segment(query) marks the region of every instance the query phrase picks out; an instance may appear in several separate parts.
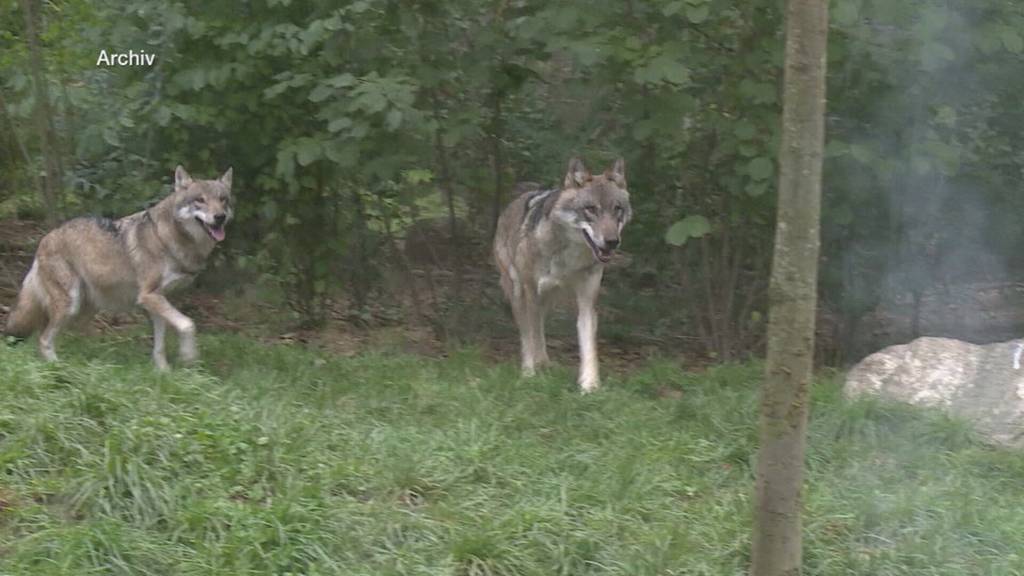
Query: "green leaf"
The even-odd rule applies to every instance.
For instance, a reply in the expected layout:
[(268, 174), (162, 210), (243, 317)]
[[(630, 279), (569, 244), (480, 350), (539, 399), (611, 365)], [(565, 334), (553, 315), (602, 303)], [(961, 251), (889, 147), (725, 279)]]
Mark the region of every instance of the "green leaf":
[(858, 20), (860, 9), (860, 0), (838, 0), (834, 8), (831, 13), (835, 23), (841, 26), (850, 26), (856, 23)]
[(703, 237), (711, 232), (711, 225), (709, 221), (706, 217), (699, 215), (692, 215), (679, 220), (669, 227), (665, 234), (665, 242), (674, 246), (683, 246), (689, 239)]
[(300, 166), (307, 166), (318, 159), (322, 156), (322, 147), (319, 141), (308, 137), (299, 139), (296, 143), (296, 159)]
[(121, 147), (121, 142), (119, 133), (112, 128), (108, 127), (103, 130), (102, 136), (105, 142), (112, 146), (117, 147)]
[(174, 76), (174, 83), (184, 89), (199, 90), (206, 85), (206, 72), (202, 69), (187, 69), (180, 72)]
[(354, 166), (358, 159), (358, 147), (350, 145), (346, 145), (343, 141), (335, 141), (324, 147), (325, 156), (332, 162), (343, 168), (348, 168)]
[(975, 44), (984, 55), (991, 55), (998, 51), (1005, 46), (1001, 38), (1001, 27), (992, 26), (990, 25), (979, 30), (977, 34), (973, 35), (973, 41)]
[(161, 106), (156, 109), (154, 114), (154, 118), (158, 126), (165, 127), (169, 124), (172, 117), (172, 113), (171, 109), (166, 106)]
[(646, 84), (654, 84), (665, 82), (680, 85), (688, 84), (690, 78), (690, 72), (680, 59), (668, 54), (660, 54), (635, 70), (634, 77), (638, 82)]
[(386, 114), (385, 126), (388, 131), (395, 131), (402, 123), (403, 114), (401, 110), (396, 109), (392, 109)]
[(768, 181), (758, 181), (756, 182), (751, 182), (745, 187), (745, 191), (749, 196), (754, 197), (758, 197), (764, 194), (768, 189), (769, 185)]
[(312, 102), (321, 102), (331, 96), (336, 91), (333, 87), (325, 84), (321, 84), (314, 88), (309, 94), (308, 99)]
[(739, 88), (742, 95), (749, 98), (759, 104), (772, 104), (776, 102), (777, 98), (777, 88), (774, 83), (766, 82), (759, 82), (745, 77), (740, 83)]
[(278, 152), (275, 173), (286, 180), (291, 180), (294, 175), (294, 150), (289, 146), (283, 146)]
[(756, 128), (750, 121), (741, 120), (737, 124), (734, 130), (735, 136), (740, 140), (751, 140), (756, 134)]
[(356, 82), (356, 77), (349, 73), (344, 73), (326, 80), (324, 83), (331, 86), (338, 88), (348, 87), (354, 85)]
[(1003, 27), (1000, 32), (1000, 39), (1007, 50), (1015, 54), (1018, 54), (1024, 51), (1024, 39), (1015, 29), (1008, 27)]
[(774, 164), (770, 158), (761, 156), (753, 159), (747, 166), (747, 172), (754, 180), (767, 180), (774, 174)]
[(688, 20), (695, 24), (700, 24), (707, 20), (709, 13), (709, 7), (706, 5), (701, 5), (688, 7), (686, 11)]
[(291, 86), (290, 82), (284, 81), (285, 82), (280, 82), (270, 86), (264, 90), (263, 94), (265, 98), (272, 98), (277, 96), (281, 94)]
[(410, 169), (412, 170), (407, 170), (402, 173), (404, 180), (408, 183), (412, 185), (431, 182), (433, 179), (433, 174), (431, 170), (427, 169)]
[(676, 2), (671, 2), (664, 6), (662, 10), (662, 14), (667, 17), (677, 14), (683, 10), (685, 6), (685, 2), (681, 1), (674, 1)]
[(332, 132), (332, 133), (341, 131), (352, 126), (352, 120), (347, 117), (338, 117), (331, 120), (328, 124), (328, 131)]
[(764, 151), (761, 145), (751, 142), (743, 142), (738, 147), (738, 151), (741, 156), (748, 158), (753, 158), (761, 155)]

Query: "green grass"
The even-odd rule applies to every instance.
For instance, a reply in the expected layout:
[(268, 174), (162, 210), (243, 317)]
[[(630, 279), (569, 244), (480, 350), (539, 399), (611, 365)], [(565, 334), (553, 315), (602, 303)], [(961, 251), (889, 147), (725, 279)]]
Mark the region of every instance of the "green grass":
[[(130, 339), (66, 337), (62, 339), (63, 363), (43, 366), (30, 346), (0, 349), (0, 574), (122, 574), (583, 575), (742, 575), (747, 568), (759, 366), (723, 366), (695, 376), (658, 361), (623, 377), (608, 376), (603, 392), (583, 398), (574, 391), (570, 366), (521, 382), (512, 364), (492, 365), (470, 350), (442, 360), (382, 353), (342, 359), (286, 346), (265, 346), (237, 336), (207, 335), (201, 339), (205, 368), (154, 374), (142, 332)], [(874, 402), (842, 400), (836, 378), (815, 386), (808, 463), (805, 526), (805, 574), (928, 575), (1020, 574), (1024, 563), (1024, 456), (979, 445), (964, 424), (937, 414)], [(681, 398), (661, 399), (656, 391), (667, 385), (682, 390)]]

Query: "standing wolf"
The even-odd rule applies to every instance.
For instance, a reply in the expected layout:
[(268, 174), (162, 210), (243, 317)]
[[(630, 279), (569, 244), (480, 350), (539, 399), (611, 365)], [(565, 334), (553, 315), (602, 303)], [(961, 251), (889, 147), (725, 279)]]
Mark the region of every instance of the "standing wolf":
[(225, 238), (225, 224), (232, 218), (231, 192), (232, 172), (230, 168), (218, 180), (193, 180), (182, 167), (177, 166), (173, 193), (151, 208), (117, 220), (101, 218), (79, 218), (69, 221), (46, 235), (40, 242), (31, 268), (23, 282), (16, 305), (9, 314), (6, 330), (7, 335), (23, 338), (40, 329), (39, 344), (41, 353), (49, 362), (58, 359), (53, 344), (59, 331), (72, 318), (90, 316), (97, 311), (125, 311), (138, 304), (149, 313), (154, 329), (153, 360), (159, 370), (168, 369), (164, 348), (166, 325), (170, 324), (179, 334), (179, 351), (182, 362), (191, 363), (197, 359), (194, 322), (169, 303), (163, 294), (186, 283), (202, 270), (215, 245)]
[(572, 158), (561, 190), (536, 190), (522, 194), (505, 209), (498, 222), (494, 243), (494, 256), (501, 275), (502, 288), (511, 305), (520, 333), (523, 376), (533, 376), (536, 366), (548, 362), (544, 331), (545, 313), (556, 291), (570, 290), (575, 293), (578, 309), (577, 326), (581, 364), (578, 382), (584, 394), (599, 387), (599, 373), (596, 342), (597, 326), (596, 304), (604, 267), (620, 243), (621, 232), (632, 216), (622, 159), (617, 160), (612, 168), (593, 177), (578, 158)]

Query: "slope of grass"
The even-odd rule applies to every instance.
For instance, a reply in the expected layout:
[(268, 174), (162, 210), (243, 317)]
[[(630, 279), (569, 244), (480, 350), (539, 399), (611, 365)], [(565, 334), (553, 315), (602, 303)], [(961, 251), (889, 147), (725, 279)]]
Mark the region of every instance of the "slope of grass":
[[(532, 381), (520, 381), (512, 364), (492, 365), (470, 350), (442, 359), (381, 354), (342, 359), (222, 334), (202, 338), (205, 367), (157, 375), (150, 369), (145, 339), (64, 338), (62, 364), (43, 366), (29, 346), (0, 349), (0, 574), (284, 574), (421, 575), (743, 574), (747, 566), (759, 367), (727, 365), (695, 376), (658, 361), (626, 377), (610, 377), (601, 393), (582, 398), (573, 389), (571, 368), (558, 368)], [(807, 574), (1019, 574), (1024, 562), (1024, 457), (977, 444), (964, 424), (936, 414), (867, 401), (845, 402), (835, 381), (825, 380), (815, 388), (809, 453), (805, 551)], [(683, 391), (679, 398), (662, 398), (665, 386)]]

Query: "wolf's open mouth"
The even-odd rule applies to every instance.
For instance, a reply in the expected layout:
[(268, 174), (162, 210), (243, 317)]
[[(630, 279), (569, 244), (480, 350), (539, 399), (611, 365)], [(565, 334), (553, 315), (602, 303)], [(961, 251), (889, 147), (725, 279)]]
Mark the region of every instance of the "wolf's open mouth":
[(197, 219), (203, 227), (206, 232), (217, 242), (224, 240), (226, 236), (224, 226), (221, 224), (209, 224), (197, 217)]
[(585, 229), (580, 229), (594, 255), (600, 262), (605, 263), (610, 261), (613, 253), (613, 249), (607, 249), (599, 248)]

